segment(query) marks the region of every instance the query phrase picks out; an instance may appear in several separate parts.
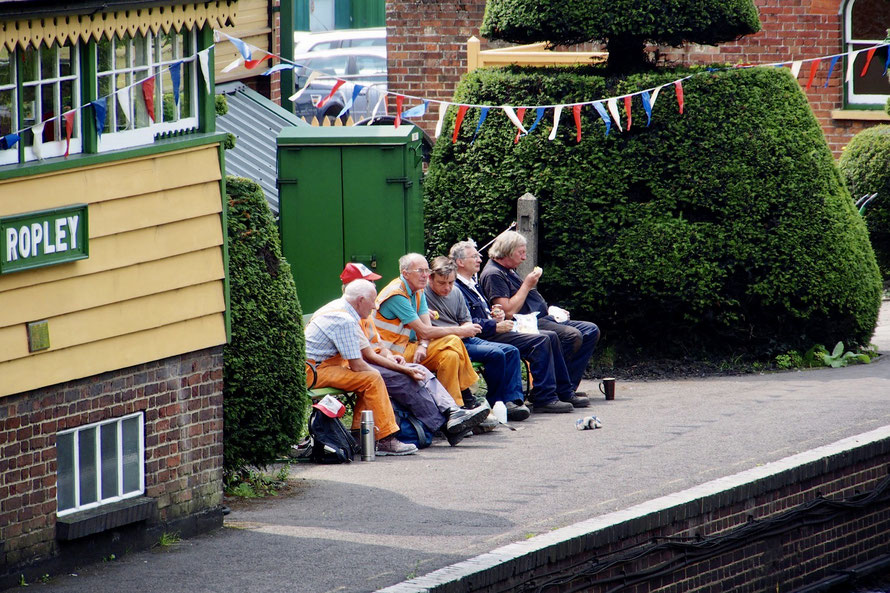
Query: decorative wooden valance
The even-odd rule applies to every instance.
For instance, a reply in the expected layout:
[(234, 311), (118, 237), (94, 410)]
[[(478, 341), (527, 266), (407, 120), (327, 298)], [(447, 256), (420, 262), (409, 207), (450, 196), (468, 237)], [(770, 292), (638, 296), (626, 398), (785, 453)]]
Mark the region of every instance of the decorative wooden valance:
[(79, 15), (68, 15), (20, 20), (0, 21), (0, 44), (11, 51), (16, 47), (38, 46), (43, 43), (49, 46), (56, 42), (63, 44), (76, 41), (97, 40), (103, 37), (110, 39), (115, 35), (131, 35), (175, 31), (201, 27), (206, 24), (219, 29), (235, 24), (237, 0), (217, 0), (215, 1), (163, 6)]

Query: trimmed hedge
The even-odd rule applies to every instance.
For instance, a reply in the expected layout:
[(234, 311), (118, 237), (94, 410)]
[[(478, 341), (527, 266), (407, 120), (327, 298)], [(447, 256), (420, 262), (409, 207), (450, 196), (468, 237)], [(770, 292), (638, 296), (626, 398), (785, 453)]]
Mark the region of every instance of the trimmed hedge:
[(866, 194), (879, 193), (866, 208), (865, 219), (878, 264), (885, 282), (890, 282), (890, 166), (890, 125), (880, 125), (864, 130), (853, 137), (842, 153), (839, 164), (853, 198), (857, 199)]
[[(634, 101), (632, 130), (604, 135), (604, 123), (589, 105), (582, 110), (582, 141), (577, 145), (571, 110), (565, 110), (556, 140), (548, 141), (553, 114), (551, 109), (537, 129), (514, 145), (515, 129), (499, 111), (492, 111), (474, 143), (470, 144), (480, 110), (469, 109), (455, 145), (451, 141), (455, 109), (450, 110), (425, 181), (427, 245), (433, 253), (444, 253), (453, 242), (470, 236), (485, 242), (514, 220), (516, 199), (527, 191), (539, 198), (542, 290), (551, 302), (568, 307), (579, 318), (597, 321), (609, 342), (659, 354), (708, 351), (748, 353), (758, 357), (821, 343), (867, 344), (873, 332), (880, 303), (880, 279), (862, 219), (857, 214), (820, 129), (798, 84), (785, 69), (761, 68), (703, 72), (685, 82), (685, 114), (679, 114), (673, 84), (661, 89), (649, 127), (638, 96)], [(676, 70), (614, 78), (597, 68), (510, 68), (470, 72), (456, 90), (455, 102), (474, 104), (551, 105), (616, 96), (676, 80), (691, 71)], [(523, 122), (530, 126), (535, 112), (528, 112)]]
[(230, 303), (232, 332), (231, 343), (224, 348), (224, 464), (227, 475), (237, 474), (250, 466), (263, 467), (282, 457), (301, 436), (305, 427), (309, 405), (305, 381), (302, 315), (289, 265), (282, 255), (277, 229), (260, 186), (250, 179), (228, 177), (226, 183), (228, 211), (228, 232)]
[(685, 42), (712, 44), (730, 40), (761, 30), (757, 11), (752, 0), (661, 0), (657, 2), (640, 2), (636, 0), (553, 0), (542, 2), (535, 0), (488, 0), (483, 23), (480, 31), (483, 36), (517, 43), (546, 42), (562, 45), (568, 45), (589, 41), (613, 42), (623, 37), (631, 37), (643, 42), (651, 42), (678, 46)]

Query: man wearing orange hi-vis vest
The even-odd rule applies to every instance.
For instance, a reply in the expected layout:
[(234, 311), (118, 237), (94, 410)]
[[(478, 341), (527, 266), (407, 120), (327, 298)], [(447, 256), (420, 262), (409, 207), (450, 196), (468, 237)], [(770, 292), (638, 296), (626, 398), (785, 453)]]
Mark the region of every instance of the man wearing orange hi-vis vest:
[(475, 336), (482, 329), (477, 323), (457, 328), (441, 328), (432, 326), (424, 292), (429, 280), (430, 268), (424, 256), (417, 253), (409, 253), (399, 259), (400, 276), (391, 281), (379, 294), (376, 302), (377, 308), (374, 321), (383, 345), (410, 361), (421, 364), (434, 372), (458, 405), (476, 405), (468, 389), (479, 380), (461, 338)]

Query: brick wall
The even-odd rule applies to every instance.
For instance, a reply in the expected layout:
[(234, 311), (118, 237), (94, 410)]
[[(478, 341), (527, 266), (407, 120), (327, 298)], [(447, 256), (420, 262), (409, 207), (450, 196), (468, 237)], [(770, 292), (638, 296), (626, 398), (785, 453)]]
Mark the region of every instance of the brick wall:
[[(484, 12), (485, 0), (465, 0), (456, 4), (424, 0), (391, 0), (386, 3), (389, 71), (389, 88), (392, 92), (434, 99), (451, 100), (460, 77), (466, 70), (466, 39), (478, 33)], [(755, 0), (763, 28), (758, 34), (716, 47), (692, 45), (682, 49), (661, 48), (665, 58), (685, 63), (767, 63), (832, 55), (841, 52), (840, 0)], [(830, 117), (831, 110), (842, 108), (842, 65), (837, 66), (827, 88), (823, 88), (828, 65), (823, 64), (812, 87), (806, 93), (811, 106), (823, 129), (835, 157), (856, 133), (877, 123), (857, 120), (836, 120)], [(419, 122), (429, 135), (434, 132), (437, 110)], [(800, 73), (801, 83), (806, 84), (808, 70), (806, 65)], [(394, 107), (391, 98), (390, 113)]]
[(17, 566), (49, 559), (58, 554), (60, 549), (55, 539), (56, 509), (56, 432), (144, 410), (145, 420), (145, 495), (157, 500), (156, 514), (148, 523), (164, 523), (179, 520), (219, 506), (222, 499), (223, 427), (222, 394), (222, 347), (216, 347), (0, 399), (0, 577), (0, 589), (3, 576), (14, 572)]
[(620, 511), (503, 547), (477, 557), (383, 590), (388, 593), (443, 593), (452, 591), (496, 593), (519, 590), (607, 592), (623, 584), (622, 591), (641, 593), (721, 593), (725, 591), (786, 591), (801, 588), (830, 577), (843, 579), (851, 567), (887, 563), (890, 540), (890, 427), (886, 427)]
[[(485, 0), (460, 0), (456, 2), (440, 2), (436, 0), (387, 0), (386, 5), (388, 76), (388, 89), (393, 93), (406, 94), (427, 99), (451, 100), (457, 83), (466, 70), (466, 40), (473, 35), (478, 37), (485, 6)], [(430, 113), (420, 120), (415, 120), (429, 135), (433, 134), (438, 116), (438, 106), (431, 106)], [(388, 113), (395, 113), (395, 98), (389, 95)], [(405, 101), (404, 109), (417, 102)], [(483, 39), (483, 50), (487, 46)]]

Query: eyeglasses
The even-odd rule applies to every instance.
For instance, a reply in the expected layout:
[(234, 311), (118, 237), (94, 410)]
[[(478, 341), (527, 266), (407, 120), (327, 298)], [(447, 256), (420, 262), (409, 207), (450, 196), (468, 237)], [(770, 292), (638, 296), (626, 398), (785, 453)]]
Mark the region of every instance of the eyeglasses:
[(427, 276), (431, 275), (432, 271), (428, 268), (417, 268), (415, 269), (410, 269), (406, 271), (411, 272), (412, 272)]

